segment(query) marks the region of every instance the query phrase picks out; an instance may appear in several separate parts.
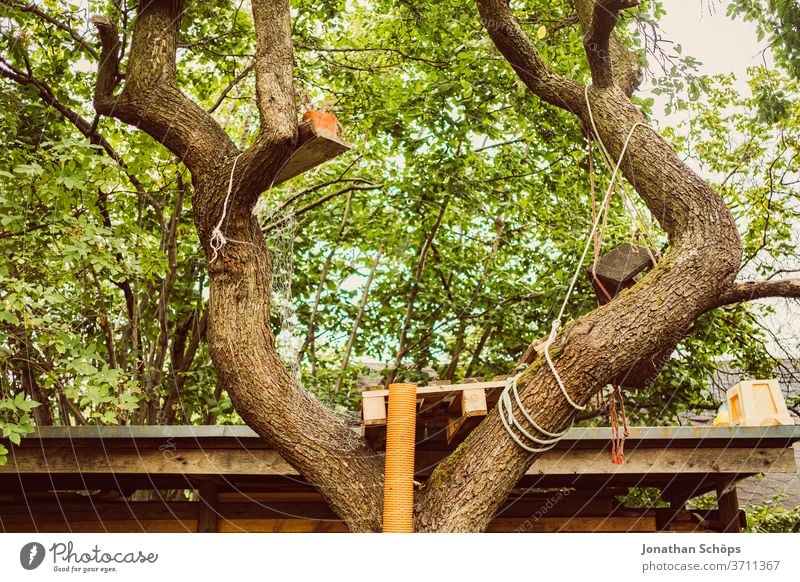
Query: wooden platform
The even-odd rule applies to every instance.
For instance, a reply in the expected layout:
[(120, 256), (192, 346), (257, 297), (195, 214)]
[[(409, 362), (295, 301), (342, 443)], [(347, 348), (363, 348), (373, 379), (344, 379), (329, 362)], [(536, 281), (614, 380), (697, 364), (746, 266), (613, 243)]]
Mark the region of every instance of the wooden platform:
[[(7, 465), (0, 466), (0, 532), (229, 531), (335, 532), (347, 530), (317, 491), (247, 426), (121, 426), (117, 427), (47, 427), (24, 439), (19, 447), (0, 439), (9, 450)], [(557, 447), (537, 458), (497, 512), (488, 531), (738, 531), (742, 526), (742, 513), (737, 506), (735, 482), (758, 473), (793, 474), (797, 471), (791, 445), (800, 439), (800, 426), (732, 428), (694, 427), (632, 427), (626, 447), (626, 464), (613, 466), (608, 460), (609, 428), (579, 428), (570, 430)], [(435, 468), (454, 449), (443, 437), (418, 441), (415, 478), (423, 484)], [(631, 487), (656, 487), (671, 507), (655, 509), (633, 509), (618, 501)], [(685, 501), (712, 491), (719, 496), (719, 511), (687, 510)], [(449, 409), (459, 387), (443, 386), (437, 407)], [(472, 384), (471, 389), (480, 389), (491, 396), (493, 388)]]
[[(471, 431), (497, 402), (505, 384), (505, 380), (495, 380), (488, 382), (480, 382), (476, 381), (459, 384), (436, 384), (417, 388), (418, 428), (424, 431), (440, 429), (444, 431), (448, 444), (458, 443)], [(376, 448), (382, 448), (382, 443), (385, 438), (386, 414), (389, 390), (367, 390), (362, 393), (362, 433)]]
[(273, 186), (276, 186), (293, 178), (349, 150), (352, 146), (332, 133), (316, 131), (310, 122), (305, 122), (299, 125), (298, 144), (297, 148), (274, 181)]

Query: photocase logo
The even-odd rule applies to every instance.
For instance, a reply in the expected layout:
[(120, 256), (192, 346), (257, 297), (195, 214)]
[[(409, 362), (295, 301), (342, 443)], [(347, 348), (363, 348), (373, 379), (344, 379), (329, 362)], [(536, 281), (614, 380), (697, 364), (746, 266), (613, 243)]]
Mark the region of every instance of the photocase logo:
[(46, 554), (44, 546), (42, 544), (35, 542), (30, 542), (23, 546), (20, 552), (20, 562), (23, 568), (27, 570), (33, 570), (40, 566), (44, 559)]

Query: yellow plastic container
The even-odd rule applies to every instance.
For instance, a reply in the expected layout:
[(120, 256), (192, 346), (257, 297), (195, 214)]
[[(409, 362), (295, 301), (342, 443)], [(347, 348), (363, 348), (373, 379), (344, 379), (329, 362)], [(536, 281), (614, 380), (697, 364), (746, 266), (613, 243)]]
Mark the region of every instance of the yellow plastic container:
[(741, 381), (727, 390), (727, 398), (731, 426), (764, 426), (793, 425), (794, 423), (790, 416), (778, 383), (776, 379)]

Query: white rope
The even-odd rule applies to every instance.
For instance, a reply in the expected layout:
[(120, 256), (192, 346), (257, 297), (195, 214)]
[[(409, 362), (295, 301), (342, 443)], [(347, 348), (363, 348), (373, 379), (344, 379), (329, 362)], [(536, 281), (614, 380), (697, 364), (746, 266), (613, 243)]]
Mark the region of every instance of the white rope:
[[(236, 156), (233, 162), (229, 180), (228, 190), (223, 205), (223, 211), (219, 221), (213, 230), (209, 243), (213, 253), (212, 259), (209, 264), (213, 263), (217, 258), (220, 250), (227, 244), (228, 240), (223, 233), (221, 229), (227, 214), (228, 203), (232, 193), (234, 173), (238, 160), (243, 154), (241, 153)], [(231, 242), (239, 242), (232, 240), (231, 238)]]
[[(525, 450), (533, 453), (546, 451), (554, 447), (557, 443), (568, 431), (571, 426), (561, 432), (556, 433), (548, 432), (535, 422), (523, 405), (517, 391), (517, 381), (522, 372), (520, 372), (507, 381), (498, 403), (499, 412), (502, 423), (512, 440)], [(556, 339), (568, 303), (605, 210), (608, 205), (615, 186), (618, 172), (636, 126), (649, 127), (641, 122), (637, 122), (630, 129), (625, 140), (619, 157), (613, 168), (610, 182), (589, 234), (578, 264), (556, 318), (552, 323), (550, 333), (543, 345), (546, 362), (564, 397), (571, 407), (578, 411), (583, 411), (587, 407), (578, 405), (570, 396), (552, 360), (549, 349)], [(536, 431), (550, 438), (540, 439), (530, 434), (513, 414), (511, 396), (512, 395), (523, 417)], [(585, 89), (585, 97), (589, 116), (593, 131), (607, 160), (611, 159), (597, 131), (588, 97), (588, 85)], [(545, 446), (541, 447), (533, 447), (523, 441), (515, 431), (517, 431), (531, 442)]]
[[(545, 430), (534, 420), (522, 404), (517, 388), (517, 382), (519, 374), (507, 379), (505, 387), (498, 403), (499, 412), (502, 424), (515, 443), (525, 450), (532, 453), (544, 452), (554, 447), (558, 442), (569, 430), (571, 426), (563, 431), (555, 433)], [(530, 434), (521, 424), (513, 414), (511, 398), (512, 393), (516, 403), (524, 418), (536, 431), (550, 438), (546, 439), (540, 439)], [(520, 438), (513, 429), (517, 430), (529, 441), (542, 445), (544, 447), (532, 447)]]
[[(658, 263), (650, 248), (651, 246), (655, 247), (651, 238), (649, 235), (645, 220), (626, 188), (623, 188), (623, 193), (629, 214), (633, 220), (634, 225), (638, 221), (642, 228), (646, 242), (645, 248), (653, 264)], [(592, 110), (588, 96), (588, 84), (584, 88), (584, 96), (594, 136), (598, 143), (601, 154), (607, 166), (612, 168), (612, 159), (600, 136), (595, 123)], [(639, 122), (633, 126), (640, 125), (649, 128), (647, 125)]]

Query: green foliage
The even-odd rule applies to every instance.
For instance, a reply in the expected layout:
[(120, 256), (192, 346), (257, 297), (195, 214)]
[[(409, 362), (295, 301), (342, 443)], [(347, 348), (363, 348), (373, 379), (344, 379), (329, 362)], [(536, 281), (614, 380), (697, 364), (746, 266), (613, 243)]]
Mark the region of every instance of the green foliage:
[[(30, 411), (39, 406), (38, 402), (26, 400), (24, 394), (18, 394), (13, 398), (6, 398), (0, 399), (0, 437), (7, 439), (13, 444), (20, 444), (21, 438), (35, 430), (30, 417)], [(0, 445), (0, 465), (6, 464), (7, 456), (8, 451), (5, 446)]]
[(747, 521), (748, 526), (746, 531), (761, 533), (800, 533), (800, 508), (796, 507), (789, 509), (785, 508), (780, 505), (785, 495), (777, 495), (770, 500), (762, 504), (746, 507)]
[[(746, 514), (747, 527), (745, 531), (753, 533), (795, 533), (800, 532), (800, 508), (792, 508), (788, 509), (781, 506), (781, 502), (785, 499), (785, 494), (778, 494), (769, 500), (762, 503), (743, 507)], [(699, 509), (717, 509), (717, 502), (715, 494), (708, 494), (691, 499), (688, 506)]]
[(800, 30), (797, 25), (800, 20), (800, 5), (794, 0), (733, 0), (727, 7), (728, 15), (741, 17), (748, 21), (756, 23), (759, 40), (767, 39), (778, 62), (796, 79), (800, 78)]
[[(297, 313), (303, 385), (343, 414), (359, 405), (357, 380), (367, 359), (377, 362), (370, 371), (394, 365), (402, 336), (406, 340), (397, 375), (424, 383), (429, 366), (450, 379), (507, 374), (530, 341), (547, 333), (591, 224), (588, 163), (582, 130), (570, 115), (540, 104), (498, 57), (470, 0), (422, 4), (384, 0), (367, 3), (298, 1), (293, 6), (297, 99), (300, 110), (325, 107), (335, 111), (354, 150), (262, 195), (258, 208), (265, 228), (315, 200), (355, 185), (380, 187), (343, 192), (299, 217), (286, 242), (271, 238), (275, 266), (293, 264), (291, 290)], [(208, 295), (207, 268), (191, 218), (191, 179), (182, 165), (144, 133), (104, 118), (95, 125), (122, 163), (94, 140), (88, 140), (30, 84), (2, 78), (0, 131), (5, 147), (0, 169), (0, 398), (41, 402), (28, 416), (35, 423), (168, 423), (241, 422), (224, 390), (220, 389), (204, 343)], [(768, 179), (790, 168), (798, 139), (797, 82), (776, 71), (752, 70), (753, 98), (737, 94), (729, 79), (700, 77), (692, 55), (656, 53), (645, 34), (664, 12), (659, 2), (648, 2), (624, 16), (621, 33), (659, 75), (654, 86), (673, 96), (670, 106), (690, 113), (692, 126), (666, 130), (677, 147), (715, 176), (737, 169), (719, 185), (741, 225), (752, 270), (765, 276), (775, 260), (795, 254), (789, 220), (798, 210)], [(190, 2), (184, 18), (178, 70), (181, 89), (209, 110), (240, 147), (249, 144), (258, 130), (252, 73), (234, 82), (253, 61), (254, 45), (250, 14), (239, 2)], [(678, 411), (713, 406), (705, 383), (723, 357), (754, 374), (765, 373), (766, 359), (753, 307), (736, 307), (711, 314), (696, 322), (655, 384), (630, 396), (633, 422), (670, 423)], [(34, 14), (5, 4), (0, 31), (0, 55), (5, 63), (45, 83), (58, 103), (91, 123), (96, 43), (87, 32), (84, 45)], [(528, 0), (516, 4), (526, 29), (561, 73), (588, 80), (580, 27), (571, 20), (571, 3)], [(606, 249), (632, 238), (630, 218), (618, 196), (614, 198), (606, 231)], [(50, 0), (37, 5), (73, 30), (86, 32), (86, 14), (77, 8)], [(91, 1), (88, 9), (114, 17), (129, 48), (133, 11), (121, 12), (116, 3)], [(581, 278), (566, 315), (571, 319), (596, 307), (592, 286)], [(355, 321), (367, 277), (379, 248), (383, 254), (360, 321)], [(356, 326), (352, 359), (343, 367), (344, 345)], [(639, 226), (661, 247), (667, 242), (652, 225)], [(608, 169), (597, 163), (598, 192), (607, 186)], [(23, 426), (20, 415), (7, 418), (8, 426)], [(653, 101), (640, 101), (647, 115)], [(440, 209), (442, 222), (431, 237)]]
[(625, 507), (634, 508), (643, 508), (648, 509), (652, 508), (669, 507), (669, 503), (662, 500), (660, 489), (656, 487), (630, 487), (627, 495), (617, 496), (617, 501), (621, 502)]

